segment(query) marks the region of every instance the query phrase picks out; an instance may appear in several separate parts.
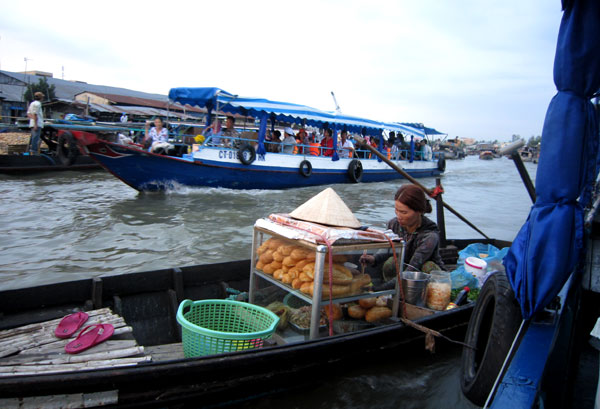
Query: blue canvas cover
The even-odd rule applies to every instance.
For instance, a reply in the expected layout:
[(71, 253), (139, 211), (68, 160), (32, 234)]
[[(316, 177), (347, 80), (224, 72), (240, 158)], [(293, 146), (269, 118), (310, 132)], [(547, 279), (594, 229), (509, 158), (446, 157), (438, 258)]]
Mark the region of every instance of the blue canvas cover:
[(528, 319), (541, 310), (556, 296), (580, 259), (584, 243), (583, 208), (589, 201), (598, 166), (598, 124), (591, 99), (600, 87), (600, 0), (575, 0), (563, 5), (565, 9), (560, 28), (554, 65), (554, 81), (558, 91), (549, 104), (543, 128), (541, 150), (536, 179), (537, 199), (526, 222), (519, 232), (504, 260), (508, 278), (519, 301), (524, 319)]

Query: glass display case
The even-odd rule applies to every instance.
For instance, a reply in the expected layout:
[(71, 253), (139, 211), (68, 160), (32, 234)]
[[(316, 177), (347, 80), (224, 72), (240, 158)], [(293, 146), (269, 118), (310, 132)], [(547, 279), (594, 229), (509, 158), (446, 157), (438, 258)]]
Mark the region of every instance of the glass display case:
[[(321, 308), (329, 303), (330, 295), (334, 303), (341, 304), (364, 298), (392, 295), (392, 316), (396, 317), (398, 313), (399, 297), (398, 282), (395, 289), (373, 292), (365, 281), (365, 275), (356, 269), (361, 254), (367, 251), (372, 252), (384, 249), (391, 249), (392, 245), (389, 241), (372, 241), (346, 240), (339, 244), (335, 243), (329, 246), (300, 239), (291, 239), (255, 225), (253, 237), (249, 295), (249, 302), (255, 303), (260, 281), (266, 282), (283, 290), (302, 300), (312, 307), (311, 311), (309, 339), (319, 338)], [(394, 241), (393, 246), (398, 258), (399, 265), (403, 265), (404, 245), (403, 241)], [(328, 248), (331, 248), (332, 269), (330, 276)]]

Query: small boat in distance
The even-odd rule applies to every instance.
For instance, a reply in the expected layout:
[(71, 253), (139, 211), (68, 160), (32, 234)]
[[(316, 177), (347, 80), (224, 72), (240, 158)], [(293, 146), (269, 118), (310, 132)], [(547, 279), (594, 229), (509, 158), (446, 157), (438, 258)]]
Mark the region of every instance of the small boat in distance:
[[(395, 162), (409, 175), (416, 178), (437, 176), (445, 171), (445, 159), (434, 155), (431, 160), (421, 160), (414, 143), (425, 136), (422, 131), (400, 123), (386, 123), (321, 110), (301, 105), (256, 98), (245, 98), (233, 95), (217, 88), (173, 88), (169, 94), (170, 101), (208, 109), (207, 124), (211, 124), (211, 110), (226, 115), (241, 115), (254, 121), (259, 131), (242, 130), (234, 136), (219, 134), (207, 136), (203, 144), (177, 146), (162, 153), (151, 152), (136, 145), (124, 145), (108, 141), (93, 135), (93, 129), (83, 134), (73, 133), (83, 150), (102, 166), (137, 191), (153, 191), (168, 190), (177, 186), (204, 187), (222, 187), (236, 189), (281, 189), (341, 183), (378, 182), (403, 178), (380, 159), (357, 146), (348, 158), (338, 150), (338, 133), (343, 131), (364, 137), (368, 136), (382, 154), (388, 150), (384, 132), (394, 132), (410, 138), (409, 148)], [(268, 125), (273, 136), (276, 126), (292, 127), (292, 125), (320, 130), (331, 129), (333, 141), (330, 148), (320, 146), (318, 140), (295, 142), (293, 152), (283, 149), (272, 149), (274, 145), (281, 146), (287, 142), (266, 140)]]
[(494, 156), (493, 152), (489, 151), (484, 151), (479, 154), (479, 159), (486, 160), (491, 160), (495, 157)]

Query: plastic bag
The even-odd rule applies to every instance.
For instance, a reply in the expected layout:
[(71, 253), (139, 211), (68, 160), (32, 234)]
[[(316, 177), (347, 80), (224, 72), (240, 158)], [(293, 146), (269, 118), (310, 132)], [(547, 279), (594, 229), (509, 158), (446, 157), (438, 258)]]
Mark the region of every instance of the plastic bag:
[[(473, 288), (479, 288), (480, 286), (479, 280), (469, 273), (464, 268), (464, 262), (467, 257), (476, 257), (485, 260), (488, 266), (487, 271), (489, 272), (503, 268), (502, 264), (502, 260), (508, 252), (509, 248), (499, 249), (490, 244), (474, 243), (459, 252), (459, 257), (457, 263), (457, 269), (451, 272), (452, 284), (452, 288), (461, 288), (465, 286)], [(486, 278), (487, 274), (483, 277)]]

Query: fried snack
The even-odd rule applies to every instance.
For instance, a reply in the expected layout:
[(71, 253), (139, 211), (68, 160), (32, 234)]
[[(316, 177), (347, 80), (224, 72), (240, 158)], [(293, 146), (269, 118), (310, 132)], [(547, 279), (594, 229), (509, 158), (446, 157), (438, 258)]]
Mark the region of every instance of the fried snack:
[(284, 256), (277, 250), (272, 253), (273, 259), (273, 260), (281, 262), (284, 258)]
[(293, 259), (289, 256), (287, 256), (283, 259), (282, 264), (284, 265), (291, 266), (295, 266), (296, 262), (297, 261)]
[(281, 280), (284, 273), (282, 269), (277, 269), (279, 270), (274, 271), (273, 276), (275, 279), (280, 280)]
[(267, 250), (260, 255), (259, 260), (260, 261), (264, 264), (268, 264), (272, 262), (273, 260), (273, 250), (269, 249), (270, 250)]
[(349, 307), (348, 308), (348, 314), (351, 318), (360, 319), (364, 318), (366, 313), (366, 310), (359, 305), (353, 305)]
[(264, 266), (264, 262), (263, 264), (260, 260), (256, 263), (256, 268), (262, 270)]
[(337, 320), (342, 319), (343, 315), (341, 307), (337, 304), (328, 304), (323, 307), (324, 312), (329, 320), (330, 312), (331, 311), (332, 320)]
[(301, 248), (296, 248), (290, 253), (290, 257), (295, 260), (301, 260), (306, 258), (308, 254), (308, 251)]
[(299, 270), (302, 270), (306, 265), (306, 264), (310, 263), (310, 261), (306, 259), (301, 259), (303, 260), (298, 260), (295, 265)]
[(312, 295), (312, 288), (313, 282), (311, 281), (309, 282), (305, 282), (301, 285), (300, 290), (303, 293)]
[(293, 280), (293, 278), (288, 274), (290, 273), (284, 273), (282, 276), (281, 281), (285, 284), (291, 284)]
[(295, 278), (292, 282), (292, 287), (295, 289), (300, 289), (300, 288), (303, 283), (299, 278)]
[(365, 298), (361, 299), (358, 301), (360, 306), (368, 310), (369, 309), (375, 306), (377, 301), (376, 297), (373, 297), (369, 298)]
[(368, 310), (365, 315), (365, 320), (368, 322), (375, 322), (392, 316), (392, 310), (387, 307), (381, 307), (375, 306)]
[(269, 264), (272, 266), (273, 270), (274, 271), (278, 269), (282, 268), (282, 263), (277, 261), (273, 261)]

